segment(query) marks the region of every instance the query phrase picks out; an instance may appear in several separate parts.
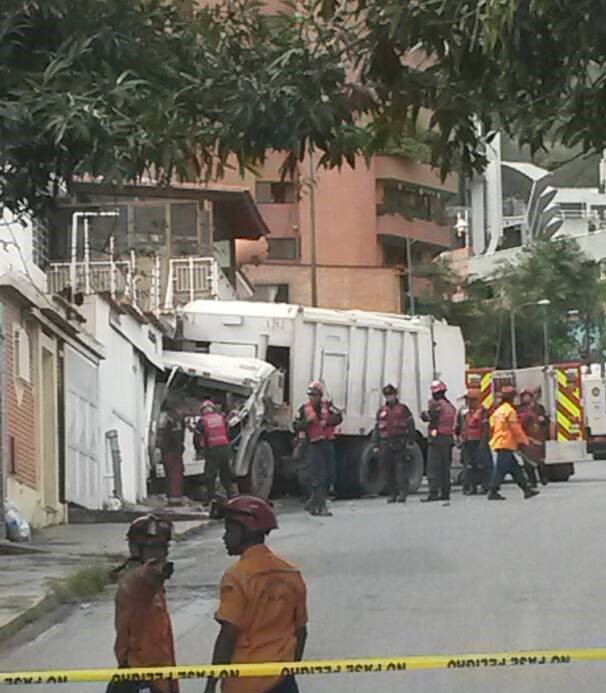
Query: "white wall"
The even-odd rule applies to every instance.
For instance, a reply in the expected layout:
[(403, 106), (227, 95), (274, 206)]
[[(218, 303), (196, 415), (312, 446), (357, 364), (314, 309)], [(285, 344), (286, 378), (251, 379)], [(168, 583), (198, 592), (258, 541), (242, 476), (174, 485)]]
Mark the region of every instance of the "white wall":
[(40, 291), (46, 292), (47, 284), (46, 274), (33, 262), (32, 233), (32, 220), (28, 217), (22, 217), (18, 221), (8, 209), (3, 207), (0, 218), (0, 274), (8, 272), (17, 272), (22, 273), (28, 277)]
[[(121, 314), (112, 309), (107, 301), (97, 296), (87, 296), (82, 311), (87, 318), (86, 328), (106, 347), (106, 359), (100, 363), (100, 383), (99, 414), (101, 433), (102, 483), (104, 500), (110, 498), (114, 490), (114, 475), (110, 447), (105, 433), (113, 429), (117, 429), (122, 461), (122, 488), (125, 501), (134, 502), (145, 498), (148, 466), (147, 451), (151, 406), (149, 398), (153, 396), (153, 389), (150, 385), (150, 373), (156, 369), (148, 360), (153, 359), (157, 364), (161, 364), (161, 333), (149, 324), (142, 325), (129, 314)], [(149, 332), (156, 336), (156, 345), (149, 338)], [(143, 357), (144, 351), (149, 358)]]

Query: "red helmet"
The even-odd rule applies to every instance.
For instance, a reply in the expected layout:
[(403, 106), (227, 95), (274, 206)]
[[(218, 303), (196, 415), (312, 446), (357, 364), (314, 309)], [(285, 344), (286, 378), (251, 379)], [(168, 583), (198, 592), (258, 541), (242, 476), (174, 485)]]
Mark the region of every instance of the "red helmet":
[(473, 388), (468, 388), (465, 397), (470, 400), (479, 400), (481, 395), (480, 390)]
[(522, 389), (520, 394), (523, 395), (528, 395), (532, 397), (534, 397), (536, 393), (534, 389), (529, 387), (525, 387), (527, 388)]
[(431, 384), (430, 389), (432, 393), (446, 392), (447, 391), (447, 387), (446, 385), (443, 381), (439, 380), (434, 380)]
[(324, 387), (322, 383), (318, 381), (313, 381), (315, 382), (310, 383), (307, 390), (308, 395), (318, 394), (322, 396), (324, 393)]
[(504, 385), (500, 390), (501, 395), (504, 397), (509, 397), (513, 398), (516, 394), (516, 392), (517, 392), (515, 387), (511, 385)]
[(225, 507), (225, 515), (226, 519), (234, 520), (242, 524), (246, 530), (253, 532), (263, 532), (268, 533), (272, 530), (278, 527), (276, 516), (272, 506), (267, 500), (253, 496), (239, 496), (230, 500)]
[(214, 402), (210, 399), (205, 399), (200, 406), (201, 413), (204, 409), (209, 408), (216, 409), (216, 406)]
[(173, 538), (173, 534), (174, 530), (172, 522), (158, 518), (155, 514), (148, 514), (137, 518), (131, 524), (127, 533), (127, 538), (129, 542), (142, 545), (153, 546), (167, 545)]

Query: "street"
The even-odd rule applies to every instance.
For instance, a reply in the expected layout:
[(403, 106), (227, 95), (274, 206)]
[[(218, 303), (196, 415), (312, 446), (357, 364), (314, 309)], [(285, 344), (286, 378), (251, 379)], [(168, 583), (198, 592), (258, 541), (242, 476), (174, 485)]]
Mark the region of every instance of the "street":
[[(450, 507), (420, 504), (418, 494), (406, 506), (386, 505), (383, 499), (333, 503), (334, 518), (309, 518), (294, 502), (279, 503), (281, 529), (270, 536), (271, 547), (301, 567), (309, 588), (310, 632), (306, 658), (322, 658), (486, 652), (518, 649), (606, 647), (606, 603), (602, 577), (606, 569), (604, 535), (606, 528), (606, 469), (601, 462), (580, 469), (569, 483), (549, 485), (536, 500), (524, 501), (516, 486), (504, 486), (508, 502), (490, 503), (480, 497), (463, 497), (457, 489)], [(448, 671), (414, 671), (397, 674), (347, 675), (299, 679), (302, 692), (398, 691), (466, 693), (474, 692), (565, 693), (578, 689), (602, 691), (606, 663), (511, 669)], [(208, 663), (217, 628), (213, 620), (219, 578), (232, 559), (225, 555), (218, 525), (175, 547), (176, 574), (168, 589), (177, 640), (177, 656), (180, 663)], [(113, 613), (112, 590), (107, 590), (97, 602), (71, 609), (64, 618), (28, 641), (23, 634), (0, 651), (1, 670), (101, 667), (112, 665)], [(184, 693), (202, 690), (202, 682), (186, 682), (181, 689)], [(103, 684), (77, 685), (78, 691), (103, 691)]]

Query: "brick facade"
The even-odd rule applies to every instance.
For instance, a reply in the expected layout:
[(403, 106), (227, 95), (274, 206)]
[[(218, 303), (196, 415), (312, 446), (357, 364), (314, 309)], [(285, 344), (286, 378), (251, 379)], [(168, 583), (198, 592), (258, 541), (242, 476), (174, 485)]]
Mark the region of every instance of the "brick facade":
[(27, 382), (15, 376), (15, 328), (19, 326), (26, 331), (30, 341), (30, 366), (31, 380), (34, 381), (34, 371), (31, 356), (34, 352), (34, 330), (21, 320), (21, 308), (17, 302), (3, 296), (1, 299), (4, 306), (4, 376), (3, 381), (5, 401), (6, 425), (6, 443), (5, 472), (17, 481), (33, 489), (37, 489), (39, 481), (36, 460), (36, 411), (33, 382)]

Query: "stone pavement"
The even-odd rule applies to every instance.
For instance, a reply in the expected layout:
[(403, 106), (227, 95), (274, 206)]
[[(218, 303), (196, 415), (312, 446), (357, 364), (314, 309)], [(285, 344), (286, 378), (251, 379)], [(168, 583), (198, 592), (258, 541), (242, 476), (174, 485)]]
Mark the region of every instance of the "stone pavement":
[[(102, 575), (125, 559), (128, 552), (125, 539), (128, 522), (115, 523), (61, 525), (36, 531), (31, 542), (24, 544), (1, 543), (0, 551), (0, 640), (7, 638), (57, 605), (68, 596), (73, 582), (77, 582), (80, 575), (84, 580), (96, 579), (95, 573)], [(200, 531), (208, 523), (208, 519), (198, 519), (174, 521), (177, 542)]]

